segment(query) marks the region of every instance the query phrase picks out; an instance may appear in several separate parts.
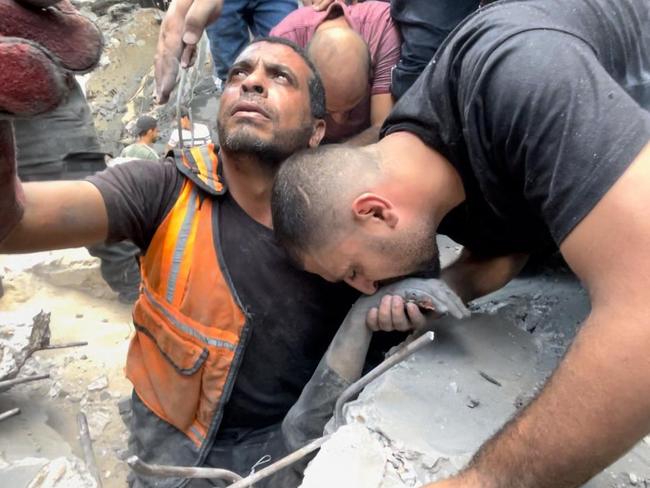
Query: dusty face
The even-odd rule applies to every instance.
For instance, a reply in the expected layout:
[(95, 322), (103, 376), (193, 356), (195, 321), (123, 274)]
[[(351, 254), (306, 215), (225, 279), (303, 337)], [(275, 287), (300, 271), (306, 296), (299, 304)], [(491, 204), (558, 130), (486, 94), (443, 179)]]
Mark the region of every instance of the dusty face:
[(438, 268), (438, 253), (435, 237), (435, 227), (429, 224), (409, 229), (394, 230), (390, 233), (369, 233), (360, 228), (335, 243), (329, 243), (309, 253), (304, 258), (303, 265), (307, 271), (318, 274), (328, 281), (337, 282), (342, 281), (365, 294), (373, 294), (383, 283), (393, 279), (417, 273), (428, 272)]
[(218, 119), (219, 140), (224, 149), (234, 153), (254, 154), (264, 160), (279, 162), (298, 149), (318, 144), (320, 138), (311, 111), (308, 83), (312, 75), (304, 60), (288, 46), (264, 42), (259, 42), (248, 47), (239, 56), (231, 69), (222, 95)]

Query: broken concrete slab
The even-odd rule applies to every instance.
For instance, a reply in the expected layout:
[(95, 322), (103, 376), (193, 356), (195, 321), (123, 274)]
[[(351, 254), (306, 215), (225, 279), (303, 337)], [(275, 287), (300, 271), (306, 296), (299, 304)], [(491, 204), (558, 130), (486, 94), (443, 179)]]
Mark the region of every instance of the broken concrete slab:
[(26, 488), (96, 488), (98, 483), (91, 477), (83, 462), (74, 457), (65, 458), (61, 457), (51, 461), (44, 465)]
[[(306, 488), (325, 488), (345, 486), (360, 488), (378, 488), (384, 476), (387, 458), (384, 448), (380, 441), (361, 425), (351, 425), (340, 428), (337, 432), (337, 436), (325, 444), (321, 449), (321, 454), (308, 467), (305, 472), (304, 480), (301, 487)], [(336, 466), (334, 470), (330, 460), (336, 458)]]
[[(415, 487), (450, 476), (466, 465), (478, 448), (524, 405), (531, 399), (558, 362), (590, 308), (587, 295), (573, 276), (560, 272), (548, 272), (538, 276), (516, 280), (504, 289), (475, 303), (473, 309), (475, 313), (470, 320), (460, 323), (444, 319), (435, 323), (436, 341), (368, 386), (355, 402), (349, 403), (345, 410), (347, 423), (367, 430), (362, 436), (370, 435), (385, 448), (386, 458), (380, 488)], [(584, 486), (591, 488), (641, 486), (650, 481), (650, 446), (642, 441), (629, 453)], [(328, 449), (327, 443), (313, 462), (323, 466), (321, 472), (336, 471), (340, 460), (336, 452), (364, 445), (337, 432), (330, 442), (337, 443), (337, 450)], [(306, 476), (304, 488), (316, 486)], [(343, 488), (356, 486), (345, 482), (338, 485)]]
[(33, 316), (27, 316), (23, 313), (17, 312), (0, 312), (0, 380), (7, 380), (15, 378), (19, 373), (21, 368), (34, 352), (48, 345), (50, 340), (50, 314), (42, 311)]

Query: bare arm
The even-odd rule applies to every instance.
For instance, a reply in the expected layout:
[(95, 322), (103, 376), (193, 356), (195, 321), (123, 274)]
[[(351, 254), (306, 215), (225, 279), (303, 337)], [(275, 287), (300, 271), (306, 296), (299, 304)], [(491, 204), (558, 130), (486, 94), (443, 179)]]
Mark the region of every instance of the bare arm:
[(394, 104), (394, 101), (391, 94), (376, 94), (371, 97), (370, 120), (370, 127), (347, 140), (346, 143), (356, 146), (361, 146), (371, 144), (377, 142), (379, 138), (379, 132), (383, 123), (389, 114)]
[(647, 309), (650, 298), (650, 222), (646, 217), (650, 203), (650, 143), (639, 155), (619, 180), (562, 243), (561, 250), (568, 263), (588, 287), (592, 304), (592, 311), (564, 359), (537, 399), (480, 450), (468, 469), (458, 477), (429, 486), (437, 488), (468, 487), (577, 487), (610, 464), (650, 431), (650, 356), (647, 351), (650, 340), (650, 320)]
[(462, 299), (465, 303), (500, 289), (519, 273), (526, 263), (528, 256), (524, 254), (518, 254), (489, 258), (478, 258), (464, 248), (457, 260), (442, 270), (441, 277)]
[(103, 199), (99, 191), (93, 184), (83, 181), (59, 181), (53, 182), (25, 183), (23, 187), (25, 196), (23, 217), (18, 224), (0, 244), (0, 253), (21, 253), (94, 244), (106, 239), (108, 228), (108, 217)]

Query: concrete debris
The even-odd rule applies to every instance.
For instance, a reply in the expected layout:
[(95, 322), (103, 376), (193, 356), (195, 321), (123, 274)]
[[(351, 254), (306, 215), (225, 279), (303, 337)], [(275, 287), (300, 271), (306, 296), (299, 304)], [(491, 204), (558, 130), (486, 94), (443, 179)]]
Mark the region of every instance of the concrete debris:
[[(64, 255), (37, 263), (29, 269), (33, 274), (41, 278), (55, 286), (72, 289), (86, 293), (96, 298), (103, 298), (110, 299), (115, 297), (115, 293), (111, 290), (101, 276), (100, 269), (100, 259), (88, 256), (87, 258), (79, 259), (64, 254)], [(79, 314), (82, 318), (84, 314)]]
[[(367, 455), (370, 473), (361, 473), (372, 487), (383, 488), (415, 487), (449, 477), (466, 465), (478, 448), (535, 395), (555, 366), (574, 336), (578, 325), (589, 312), (588, 298), (574, 277), (556, 272), (532, 278), (516, 280), (504, 289), (475, 304), (473, 317), (460, 323), (444, 318), (435, 322), (436, 341), (367, 386), (356, 401), (350, 403), (343, 409), (348, 426), (339, 430), (313, 460), (307, 472), (304, 485), (309, 488), (329, 485), (360, 486), (348, 480), (346, 470), (338, 468), (349, 458), (356, 464)], [(584, 486), (590, 488), (645, 486), (650, 478), (650, 435), (626, 455)]]
[(87, 389), (90, 392), (99, 391), (107, 388), (109, 384), (108, 379), (105, 375), (103, 375), (96, 378), (88, 384)]
[(384, 448), (376, 437), (372, 436), (370, 432), (361, 425), (351, 425), (340, 428), (337, 432), (336, 436), (322, 446), (319, 455), (307, 468), (301, 488), (327, 488), (334, 486), (341, 488), (379, 488), (386, 468), (387, 456)]
[(6, 380), (15, 378), (24, 364), (33, 352), (49, 344), (50, 338), (50, 314), (42, 311), (34, 316), (28, 318), (23, 314), (16, 312), (0, 312), (0, 380)]
[(96, 488), (97, 484), (92, 478), (81, 461), (75, 458), (65, 458), (61, 457), (48, 462), (39, 472), (29, 484), (26, 488)]
[(100, 408), (94, 408), (85, 412), (89, 429), (91, 439), (94, 441), (100, 438), (107, 426), (111, 421), (111, 414), (107, 409), (99, 407)]

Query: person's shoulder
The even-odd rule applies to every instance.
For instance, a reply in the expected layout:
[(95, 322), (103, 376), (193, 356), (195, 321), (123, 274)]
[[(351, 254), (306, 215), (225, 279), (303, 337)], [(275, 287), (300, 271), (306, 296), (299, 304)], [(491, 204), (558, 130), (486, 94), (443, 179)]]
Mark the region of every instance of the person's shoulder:
[(293, 34), (297, 31), (318, 23), (319, 23), (322, 16), (322, 12), (316, 12), (313, 8), (308, 6), (299, 8), (291, 12), (270, 31), (270, 36), (283, 37)]
[(365, 22), (382, 23), (386, 23), (392, 25), (393, 23), (390, 13), (390, 3), (382, 1), (373, 0), (369, 0), (364, 2), (359, 3), (348, 6), (350, 16), (355, 17)]

